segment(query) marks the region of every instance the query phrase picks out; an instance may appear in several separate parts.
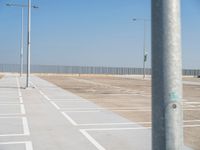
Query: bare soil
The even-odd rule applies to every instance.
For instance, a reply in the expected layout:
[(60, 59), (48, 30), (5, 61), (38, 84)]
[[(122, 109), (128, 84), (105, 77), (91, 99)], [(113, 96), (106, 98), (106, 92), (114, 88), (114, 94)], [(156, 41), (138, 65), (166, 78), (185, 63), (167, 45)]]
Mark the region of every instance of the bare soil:
[[(83, 75), (79, 76), (49, 75), (40, 75), (40, 77), (53, 83), (60, 87), (78, 95), (112, 111), (132, 121), (137, 122), (151, 122), (151, 110), (150, 112), (151, 104), (151, 80), (134, 79), (130, 79), (110, 76), (87, 76)], [(196, 150), (200, 150), (200, 126), (196, 127), (192, 127), (184, 128), (184, 139), (186, 144), (192, 148)], [(200, 85), (183, 85), (183, 98), (188, 102), (200, 102)], [(200, 104), (194, 104), (194, 107), (198, 107), (197, 110), (184, 110), (184, 120), (200, 120)], [(183, 78), (187, 81), (200, 82), (200, 79), (194, 78)], [(132, 108), (130, 107), (137, 107), (145, 110), (141, 111), (126, 111)], [(198, 124), (200, 125), (200, 121), (195, 122), (189, 124), (191, 125)], [(125, 111), (115, 110), (111, 108), (116, 107)], [(145, 124), (144, 124), (140, 123), (145, 126), (150, 126)]]

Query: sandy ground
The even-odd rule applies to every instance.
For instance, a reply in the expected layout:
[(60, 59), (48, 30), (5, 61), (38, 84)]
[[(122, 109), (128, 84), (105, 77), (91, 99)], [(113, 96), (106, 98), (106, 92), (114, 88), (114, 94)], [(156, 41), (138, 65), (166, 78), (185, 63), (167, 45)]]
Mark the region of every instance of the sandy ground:
[[(40, 75), (40, 77), (49, 81), (63, 88), (72, 92), (97, 104), (107, 108), (120, 115), (130, 120), (137, 122), (147, 122), (151, 121), (151, 113), (150, 109), (151, 105), (151, 80), (131, 79), (127, 79), (118, 77), (106, 76), (71, 76)], [(193, 120), (192, 123), (188, 123), (191, 125), (196, 125), (196, 124), (200, 125), (200, 102), (200, 85), (184, 85), (183, 90), (184, 100), (187, 102), (194, 102), (189, 107), (196, 110), (184, 110), (184, 120)], [(196, 127), (192, 127), (184, 128), (184, 135), (185, 143), (189, 146), (196, 150), (200, 150), (200, 126)], [(188, 77), (183, 80), (195, 82), (200, 82), (200, 79), (190, 78)], [(112, 108), (118, 108), (116, 110)], [(149, 125), (141, 124), (147, 126)]]

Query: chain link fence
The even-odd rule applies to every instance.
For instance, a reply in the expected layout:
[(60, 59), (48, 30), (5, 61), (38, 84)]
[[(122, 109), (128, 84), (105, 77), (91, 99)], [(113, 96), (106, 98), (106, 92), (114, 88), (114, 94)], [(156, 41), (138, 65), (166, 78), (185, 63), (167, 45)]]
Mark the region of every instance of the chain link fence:
[[(47, 65), (31, 65), (31, 73), (46, 73), (65, 74), (107, 74), (126, 75), (142, 75), (143, 73), (143, 68), (137, 68), (119, 67), (103, 67), (85, 66), (65, 66)], [(20, 71), (20, 65), (16, 64), (0, 64), (0, 72), (11, 72), (15, 73)], [(197, 76), (200, 75), (200, 69), (197, 70), (193, 69), (183, 69), (183, 75), (193, 76)], [(151, 73), (151, 69), (147, 68), (146, 67), (145, 72), (148, 75), (152, 74)], [(26, 65), (24, 65), (24, 74), (26, 71)]]

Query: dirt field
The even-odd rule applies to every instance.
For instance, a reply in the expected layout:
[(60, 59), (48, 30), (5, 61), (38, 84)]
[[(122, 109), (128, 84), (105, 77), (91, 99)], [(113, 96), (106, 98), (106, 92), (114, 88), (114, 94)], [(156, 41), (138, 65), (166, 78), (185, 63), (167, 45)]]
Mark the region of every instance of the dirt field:
[[(40, 77), (49, 81), (63, 88), (72, 92), (97, 104), (107, 108), (120, 115), (130, 120), (137, 122), (151, 122), (151, 87), (150, 80), (132, 79), (126, 79), (117, 77), (107, 76), (70, 76), (40, 75)], [(184, 123), (189, 126), (184, 129), (184, 133), (185, 143), (191, 147), (196, 150), (200, 150), (200, 85), (184, 85), (183, 89), (184, 101), (184, 120), (190, 120)], [(200, 79), (188, 78), (184, 78), (184, 80), (189, 81), (196, 82), (200, 83)], [(144, 124), (140, 123), (144, 126), (150, 126), (145, 124)]]

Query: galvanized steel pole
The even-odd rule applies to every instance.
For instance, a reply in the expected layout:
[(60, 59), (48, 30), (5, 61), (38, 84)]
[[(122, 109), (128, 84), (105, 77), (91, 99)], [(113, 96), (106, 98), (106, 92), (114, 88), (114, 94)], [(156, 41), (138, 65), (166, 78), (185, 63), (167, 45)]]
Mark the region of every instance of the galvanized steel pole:
[(146, 52), (147, 54), (146, 49), (146, 20), (145, 19), (143, 20), (144, 24), (144, 38), (143, 36), (144, 40), (143, 43), (144, 41), (143, 46), (143, 80), (145, 78), (146, 72), (146, 65), (145, 67), (146, 59)]
[(143, 66), (142, 70), (143, 74), (143, 80), (145, 78), (146, 74), (146, 65), (147, 57), (146, 42), (146, 32), (147, 28), (146, 27), (147, 21), (151, 21), (149, 19), (139, 18), (133, 18), (133, 21), (143, 21), (144, 29), (143, 33), (144, 31), (143, 39)]
[(180, 14), (180, 0), (152, 0), (152, 150), (183, 150), (183, 130), (182, 97), (182, 72), (181, 55), (181, 51)]
[(22, 26), (21, 31), (21, 45), (20, 58), (20, 76), (22, 76), (23, 72), (23, 55), (24, 41), (23, 43), (24, 39), (23, 37), (24, 31), (23, 27), (24, 29), (24, 9), (22, 6), (21, 10), (22, 8), (22, 24), (21, 28)]
[(29, 87), (29, 83), (30, 69), (30, 58), (31, 44), (31, 0), (28, 0), (28, 33), (27, 48), (27, 74), (26, 85), (27, 89)]

